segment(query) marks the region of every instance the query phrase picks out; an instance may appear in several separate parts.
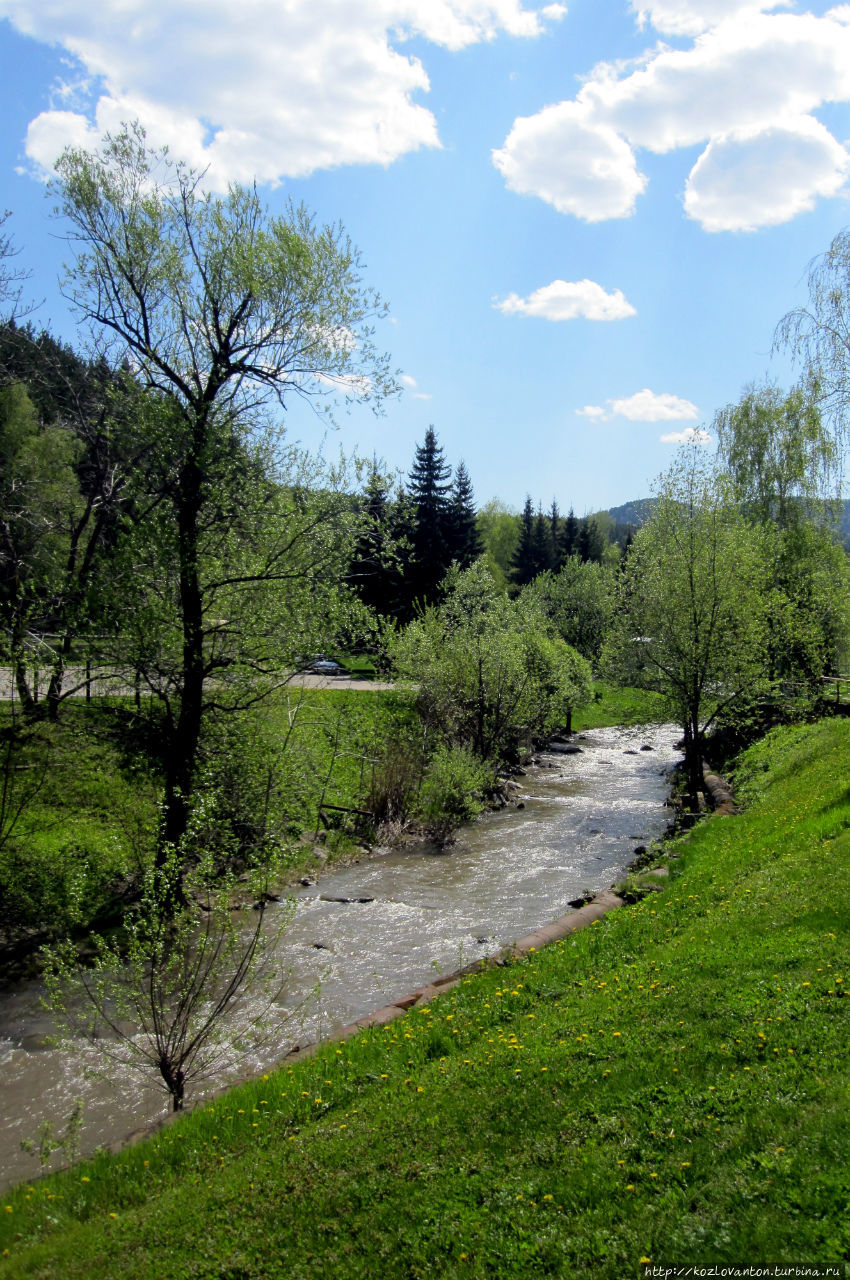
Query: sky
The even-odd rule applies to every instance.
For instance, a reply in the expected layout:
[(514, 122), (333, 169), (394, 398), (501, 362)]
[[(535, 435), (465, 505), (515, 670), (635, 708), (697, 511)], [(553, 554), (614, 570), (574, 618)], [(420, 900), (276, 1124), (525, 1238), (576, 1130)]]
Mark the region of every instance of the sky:
[[(766, 377), (788, 386), (797, 374), (788, 352), (772, 352), (774, 329), (784, 314), (807, 299), (807, 268), (850, 220), (850, 4), (759, 0), (243, 0), (0, 0), (0, 203), (39, 307), (32, 319), (74, 344), (84, 342), (56, 283), (70, 252), (46, 191), (46, 178), (65, 145), (96, 147), (104, 134), (138, 118), (151, 142), (205, 170), (212, 190), (256, 181), (273, 213), (302, 200), (326, 223), (340, 220), (363, 256), (366, 279), (390, 305), (377, 334), (405, 388), (379, 418), (363, 407), (338, 415), (338, 430), (324, 448), (356, 450), (406, 472), (431, 423), (451, 464), (465, 460), (479, 504), (495, 497), (518, 509), (526, 498), (583, 513), (644, 496), (683, 440), (696, 438), (710, 449), (713, 414)], [(287, 409), (288, 432), (311, 449), (321, 446), (325, 427), (306, 405)]]

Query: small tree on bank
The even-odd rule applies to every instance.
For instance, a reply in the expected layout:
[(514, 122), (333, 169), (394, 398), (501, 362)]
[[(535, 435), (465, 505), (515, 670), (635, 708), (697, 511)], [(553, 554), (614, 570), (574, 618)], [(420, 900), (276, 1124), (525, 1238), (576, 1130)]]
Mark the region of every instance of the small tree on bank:
[[(191, 882), (192, 904), (174, 912), (178, 880), (183, 888), (184, 867), (176, 857), (164, 868), (148, 871), (140, 900), (130, 912), (119, 937), (92, 937), (95, 953), (92, 963), (82, 963), (72, 941), (45, 951), (48, 1006), (64, 1031), (91, 1040), (108, 1060), (143, 1077), (158, 1076), (175, 1112), (183, 1109), (187, 1088), (211, 1077), (236, 1042), (244, 1045), (264, 1031), (264, 1019), (278, 986), (273, 968), (264, 967), (268, 940), (264, 937), (265, 905), (261, 898), (249, 927), (243, 927), (230, 899), (235, 885), (221, 879), (212, 866), (195, 868)], [(292, 913), (283, 911), (278, 932)], [(175, 881), (172, 892), (166, 884), (169, 877)], [(258, 991), (258, 979), (269, 987)]]
[(696, 446), (685, 448), (672, 468), (660, 479), (655, 509), (649, 521), (638, 531), (619, 582), (612, 634), (607, 650), (607, 662), (625, 681), (664, 692), (684, 731), (686, 784), (692, 801), (702, 786), (703, 736), (719, 713), (745, 695), (751, 697), (768, 688), (768, 572), (764, 532), (746, 523), (729, 480), (713, 471)]

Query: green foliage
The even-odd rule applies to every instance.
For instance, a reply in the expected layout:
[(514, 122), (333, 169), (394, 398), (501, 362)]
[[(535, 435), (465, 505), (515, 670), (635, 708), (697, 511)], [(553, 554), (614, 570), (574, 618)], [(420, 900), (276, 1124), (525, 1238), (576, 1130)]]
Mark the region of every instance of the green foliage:
[(351, 503), (342, 491), (339, 469), (313, 463), (286, 445), (263, 411), (292, 395), (326, 400), (329, 386), (349, 401), (380, 402), (397, 389), (386, 358), (374, 349), (371, 321), (384, 310), (376, 293), (363, 285), (358, 254), (339, 226), (318, 227), (306, 209), (290, 205), (283, 217), (271, 216), (254, 188), (231, 187), (224, 198), (203, 193), (200, 175), (149, 146), (138, 123), (107, 139), (98, 153), (68, 149), (58, 161), (55, 191), (79, 252), (65, 279), (66, 292), (81, 314), (131, 365), (145, 393), (152, 448), (143, 483), (145, 516), (123, 550), (127, 609), (116, 631), (133, 635), (134, 663), (162, 702), (167, 736), (163, 805), (156, 857), (162, 865), (182, 843), (196, 803), (202, 804), (200, 746), (204, 722), (212, 715), (240, 713), (278, 686), (288, 657), (308, 644), (320, 622), (327, 636), (328, 596), (333, 595), (352, 551)]
[(661, 481), (653, 514), (636, 535), (621, 578), (614, 626), (607, 652), (607, 663), (627, 683), (647, 686), (665, 694), (684, 731), (689, 790), (693, 798), (701, 784), (701, 738), (718, 713), (744, 696), (751, 697), (768, 688), (768, 566), (764, 532), (746, 524), (728, 482), (710, 469), (695, 447), (687, 448)]
[(430, 759), (422, 781), (419, 803), (420, 812), (430, 827), (446, 826), (450, 828), (472, 819), (484, 809), (482, 794), (494, 781), (493, 768), (472, 753), (468, 748), (440, 743)]
[(762, 794), (742, 816), (705, 822), (677, 847), (669, 882), (652, 895), (522, 962), (478, 974), (408, 1015), (337, 1042), (210, 1102), (145, 1142), (6, 1194), (0, 1225), (3, 1274), (11, 1280), (90, 1277), (240, 1274), (246, 1280), (328, 1276), (357, 1280), (377, 1274), (525, 1279), (532, 1274), (614, 1280), (643, 1274), (644, 1257), (659, 1267), (787, 1266), (791, 1257), (840, 1268), (848, 1251), (846, 1042), (850, 1027), (845, 940), (850, 919), (845, 888), (850, 866), (846, 794), (850, 754), (850, 723), (833, 721), (771, 736), (758, 756)]
[(491, 499), (480, 508), (477, 514), (477, 525), (484, 549), (483, 553), (489, 572), (500, 589), (505, 590), (508, 584), (511, 566), (516, 550), (520, 529), (517, 511), (497, 499)]
[(470, 748), (481, 758), (505, 759), (515, 754), (522, 742), (537, 738), (565, 723), (571, 709), (589, 699), (591, 690), (589, 664), (551, 633), (545, 617), (528, 602), (511, 602), (499, 592), (482, 559), (465, 571), (454, 571), (447, 577), (445, 603), (438, 609), (429, 609), (399, 636), (391, 653), (398, 673), (419, 685), (418, 705), (427, 729), (439, 740)]
[(823, 501), (838, 461), (836, 445), (823, 424), (816, 400), (810, 389), (796, 388), (786, 394), (773, 384), (749, 388), (737, 404), (727, 406), (716, 414), (713, 423), (719, 441), (719, 454), (735, 484), (748, 517), (760, 523), (775, 522), (782, 531), (822, 513)]
[(557, 574), (548, 573), (539, 577), (525, 589), (529, 596), (552, 621), (558, 633), (564, 641), (593, 663), (597, 663), (607, 636), (614, 610), (616, 579), (611, 570), (591, 560), (583, 561), (576, 555), (571, 555)]

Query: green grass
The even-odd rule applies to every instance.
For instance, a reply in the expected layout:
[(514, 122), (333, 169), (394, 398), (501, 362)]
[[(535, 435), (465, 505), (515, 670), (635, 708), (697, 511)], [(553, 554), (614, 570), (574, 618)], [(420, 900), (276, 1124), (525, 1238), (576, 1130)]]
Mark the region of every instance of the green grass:
[(594, 700), (587, 706), (576, 711), (573, 716), (573, 730), (578, 731), (616, 725), (630, 725), (662, 721), (670, 719), (670, 712), (662, 696), (650, 691), (618, 686), (596, 680), (594, 684)]
[(839, 1265), (850, 1252), (847, 1056), (850, 1004), (847, 998), (850, 723), (828, 720), (810, 728), (778, 731), (751, 752), (738, 770), (752, 805), (741, 817), (708, 820), (677, 846), (671, 881), (664, 890), (529, 959), (470, 978), (426, 1007), (232, 1092), (117, 1157), (102, 1156), (0, 1198), (0, 1275), (11, 1277), (162, 1277), (171, 1280), (297, 1280), (358, 1277), (625, 1277), (642, 1275), (644, 1258), (663, 1266)]
[[(8, 939), (16, 943), (32, 929), (62, 934), (72, 927), (84, 930), (119, 910), (124, 891), (133, 883), (153, 851), (160, 777), (154, 755), (148, 750), (156, 730), (151, 720), (133, 717), (132, 700), (106, 699), (87, 704), (69, 701), (56, 724), (41, 720), (23, 731), (21, 756), (16, 757), (15, 784), (29, 802), (9, 841), (0, 842), (0, 929), (13, 927)], [(245, 737), (255, 743), (262, 737), (279, 778), (272, 821), (286, 844), (279, 870), (285, 876), (316, 867), (313, 852), (296, 843), (299, 834), (317, 829), (320, 802), (359, 808), (370, 785), (372, 761), (380, 756), (391, 735), (408, 732), (416, 718), (411, 696), (390, 691), (292, 690), (254, 712)], [(325, 846), (329, 863), (346, 855), (352, 841), (334, 833)], [(282, 749), (291, 716), (297, 724), (286, 750)], [(0, 730), (6, 727), (9, 709), (0, 706)]]

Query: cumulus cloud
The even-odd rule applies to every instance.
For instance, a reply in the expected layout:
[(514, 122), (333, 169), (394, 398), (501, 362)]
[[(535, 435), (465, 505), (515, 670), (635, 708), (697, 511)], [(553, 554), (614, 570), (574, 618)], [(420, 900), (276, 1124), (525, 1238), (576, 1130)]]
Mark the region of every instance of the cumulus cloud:
[[(825, 103), (850, 101), (850, 4), (839, 5), (822, 16), (773, 12), (779, 3), (737, 0), (661, 0), (632, 6), (638, 17), (669, 33), (695, 36), (684, 49), (661, 44), (631, 65), (600, 63), (591, 71), (574, 100), (547, 106), (535, 115), (518, 118), (493, 161), (512, 190), (541, 197), (560, 211), (591, 221), (631, 215), (647, 181), (637, 165), (641, 148), (658, 154), (696, 145), (704, 146), (686, 187), (687, 211), (708, 230), (751, 229), (786, 221), (824, 196), (836, 195), (847, 177), (845, 150), (812, 113)], [(787, 191), (779, 197), (776, 177), (761, 185), (747, 174), (748, 164), (763, 172), (770, 155), (780, 158)]]
[(525, 299), (512, 292), (503, 301), (494, 300), (493, 307), (506, 315), (521, 315), (537, 317), (553, 321), (562, 321), (580, 318), (596, 321), (613, 321), (636, 315), (636, 311), (619, 289), (609, 294), (597, 283), (587, 279), (576, 282), (567, 282), (559, 279), (536, 290)]
[(636, 198), (643, 191), (647, 180), (639, 171), (631, 147), (613, 128), (594, 120), (591, 112), (581, 102), (547, 107), (535, 116), (517, 118), (502, 149), (493, 152), (493, 162), (504, 177), (509, 188), (521, 194), (533, 194), (553, 205), (559, 212), (571, 214), (590, 222), (629, 216), (634, 212)]
[(686, 183), (685, 208), (689, 216), (699, 221), (707, 231), (754, 230), (761, 226), (780, 224), (813, 207), (817, 196), (833, 196), (842, 189), (850, 169), (850, 156), (824, 126), (810, 116), (752, 134), (732, 135), (712, 141), (695, 165)]
[(712, 436), (702, 428), (687, 428), (682, 431), (663, 434), (658, 438), (661, 443), (672, 444), (692, 444), (706, 446), (712, 442)]
[(230, 181), (276, 182), (286, 176), (304, 176), (320, 168), (352, 163), (389, 164), (407, 151), (440, 145), (434, 114), (414, 99), (430, 87), (421, 59), (404, 53), (404, 43), (414, 35), (453, 51), (504, 34), (532, 38), (566, 11), (559, 3), (532, 10), (520, 0), (362, 0), (358, 5), (334, 0), (293, 0), (273, 5), (257, 0), (235, 6), (227, 0), (210, 0), (202, 6), (183, 0), (105, 0), (95, 7), (80, 0), (0, 0), (0, 11), (21, 33), (66, 49), (80, 69), (79, 83), (91, 79), (91, 94), (84, 109), (69, 110), (57, 85), (57, 109), (44, 112), (30, 123), (26, 151), (33, 162), (49, 169), (65, 145), (90, 144), (125, 121), (140, 119), (154, 145), (168, 144), (175, 154), (208, 171), (208, 185), (221, 189)]
[(590, 405), (575, 411), (578, 415), (600, 422), (607, 422), (619, 417), (636, 422), (683, 421), (699, 418), (699, 411), (692, 402), (668, 393), (657, 394), (646, 388), (629, 397), (606, 400), (607, 407)]
[(428, 401), (432, 399), (431, 394), (417, 390), (419, 384), (415, 378), (407, 374), (402, 374), (400, 379), (404, 387), (410, 391), (413, 399), (424, 401)]

